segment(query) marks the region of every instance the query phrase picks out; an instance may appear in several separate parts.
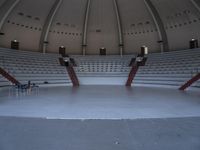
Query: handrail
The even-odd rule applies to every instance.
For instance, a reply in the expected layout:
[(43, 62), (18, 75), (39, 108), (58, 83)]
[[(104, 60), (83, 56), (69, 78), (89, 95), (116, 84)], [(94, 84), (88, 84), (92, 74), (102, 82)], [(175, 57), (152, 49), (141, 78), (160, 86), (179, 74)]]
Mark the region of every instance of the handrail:
[(70, 63), (67, 67), (66, 65), (67, 70), (73, 84), (73, 86), (79, 86), (79, 82), (73, 67)]
[(131, 86), (132, 83), (135, 77), (140, 66), (145, 66), (147, 59), (148, 58), (144, 57), (143, 58), (141, 62), (137, 62), (137, 59), (134, 60), (136, 61), (132, 64), (136, 64), (134, 65), (133, 65), (129, 74), (126, 84), (126, 86)]
[(190, 87), (190, 86), (196, 82), (200, 79), (200, 73), (197, 74), (188, 81), (178, 89), (181, 90), (183, 91)]
[(133, 65), (129, 74), (128, 79), (126, 83), (126, 86), (130, 87), (138, 70), (139, 68), (139, 66), (137, 65), (134, 66)]
[(79, 81), (73, 67), (74, 64), (75, 66), (75, 61), (74, 63), (72, 62), (71, 64), (71, 58), (70, 61), (66, 63), (63, 59), (64, 58), (59, 58), (59, 61), (61, 66), (65, 66), (67, 70), (69, 76), (72, 82), (73, 86), (79, 86)]
[(0, 66), (0, 73), (1, 75), (12, 83), (16, 85), (20, 84), (21, 83), (17, 80), (7, 72), (2, 68)]

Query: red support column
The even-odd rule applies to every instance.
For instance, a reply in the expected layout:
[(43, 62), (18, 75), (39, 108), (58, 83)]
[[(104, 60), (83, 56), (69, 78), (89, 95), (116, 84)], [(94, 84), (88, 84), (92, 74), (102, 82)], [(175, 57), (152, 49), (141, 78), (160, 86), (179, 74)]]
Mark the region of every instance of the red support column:
[(74, 60), (74, 59), (71, 58), (69, 59), (70, 61), (66, 63), (63, 59), (64, 58), (59, 58), (60, 65), (62, 66), (66, 66), (66, 69), (73, 85), (74, 86), (79, 86), (79, 81), (75, 71), (74, 70), (73, 66), (76, 66), (76, 64)]
[(20, 84), (21, 83), (17, 80), (7, 72), (2, 68), (0, 66), (0, 74), (5, 78), (12, 83), (16, 85), (16, 84)]
[[(132, 68), (129, 74), (126, 84), (126, 86), (131, 86), (132, 83), (135, 77), (140, 66), (145, 66), (147, 59), (148, 58), (144, 57), (143, 58), (141, 62), (137, 62), (137, 59), (134, 59), (134, 58), (131, 60), (130, 65), (132, 65)], [(132, 61), (135, 60), (134, 62)]]
[(79, 86), (79, 81), (74, 70), (73, 66), (69, 65), (70, 66), (66, 66), (68, 73), (73, 84), (73, 86)]
[(188, 81), (178, 89), (181, 90), (183, 91), (190, 87), (191, 85), (200, 79), (200, 73), (198, 73), (198, 74)]
[(132, 66), (132, 68), (129, 74), (127, 82), (126, 81), (126, 86), (131, 86), (131, 85), (138, 70), (138, 66)]

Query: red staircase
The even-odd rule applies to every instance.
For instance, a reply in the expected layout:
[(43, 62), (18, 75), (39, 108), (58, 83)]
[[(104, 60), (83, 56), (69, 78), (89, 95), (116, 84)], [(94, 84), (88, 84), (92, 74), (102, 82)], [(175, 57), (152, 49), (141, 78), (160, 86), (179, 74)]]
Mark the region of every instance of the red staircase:
[(0, 66), (0, 74), (5, 78), (11, 82), (11, 83), (16, 85), (21, 83), (17, 80), (7, 72), (2, 68)]
[[(136, 58), (133, 58), (130, 63), (130, 64), (132, 67), (132, 68), (129, 74), (128, 79), (126, 83), (127, 84), (125, 85), (130, 87), (133, 81), (140, 66), (145, 66), (147, 59), (148, 58), (144, 57), (143, 58), (141, 62), (136, 62)], [(134, 59), (134, 63), (133, 61)]]
[(67, 70), (73, 84), (73, 86), (79, 86), (79, 81), (74, 70), (73, 66), (70, 64), (67, 66), (66, 65)]
[(132, 68), (129, 74), (128, 81), (127, 79), (126, 86), (131, 86), (131, 85), (138, 70), (138, 66), (136, 65), (137, 66), (132, 66)]
[(200, 73), (198, 73), (198, 74), (188, 81), (178, 89), (184, 91), (185, 90), (189, 87), (194, 83), (200, 79)]
[(59, 58), (60, 65), (62, 66), (66, 66), (67, 71), (70, 78), (72, 82), (73, 86), (79, 86), (79, 81), (73, 67), (74, 66), (76, 65), (74, 60), (70, 58), (70, 62), (66, 62), (62, 59), (64, 58)]

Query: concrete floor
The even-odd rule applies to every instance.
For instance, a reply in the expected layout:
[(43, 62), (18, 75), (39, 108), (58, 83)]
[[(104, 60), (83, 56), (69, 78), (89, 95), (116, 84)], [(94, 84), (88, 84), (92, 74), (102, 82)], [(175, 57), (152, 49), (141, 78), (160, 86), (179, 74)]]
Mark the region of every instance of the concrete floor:
[(8, 118), (0, 117), (0, 150), (200, 150), (200, 118), (181, 118), (165, 119), (119, 120), (87, 120), (83, 121), (79, 120), (54, 120), (22, 118)]
[(161, 118), (194, 117), (200, 117), (200, 92), (190, 91), (186, 92), (182, 92), (177, 90), (171, 89), (140, 87), (128, 88), (121, 86), (83, 86), (78, 88), (64, 87), (40, 88), (39, 93), (32, 92), (28, 94), (24, 93), (18, 93), (10, 92), (6, 89), (0, 91), (0, 116), (23, 117), (49, 118), (50, 119), (122, 119)]
[(64, 87), (40, 88), (39, 92), (23, 93), (12, 91), (8, 89), (0, 89), (0, 150), (200, 150), (200, 93), (193, 91), (183, 92), (171, 89), (140, 87), (128, 88), (120, 86), (83, 86), (79, 88)]

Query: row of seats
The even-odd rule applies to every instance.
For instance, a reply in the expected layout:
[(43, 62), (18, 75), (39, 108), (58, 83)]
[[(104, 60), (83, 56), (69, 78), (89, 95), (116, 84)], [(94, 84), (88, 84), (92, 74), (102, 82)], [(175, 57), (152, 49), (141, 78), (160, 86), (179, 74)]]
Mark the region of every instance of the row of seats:
[(110, 55), (112, 56), (71, 56), (75, 61), (77, 65), (75, 68), (76, 73), (78, 77), (118, 77), (127, 77), (130, 71), (131, 67), (129, 67), (129, 62), (130, 64), (131, 59), (135, 57), (134, 55), (124, 56), (123, 57), (115, 55)]
[[(164, 85), (176, 86), (180, 87), (182, 85), (187, 81), (190, 79), (199, 72), (200, 72), (200, 49), (190, 49), (188, 50), (176, 51), (161, 53), (156, 53), (147, 55), (148, 59), (145, 66), (141, 66), (138, 71), (134, 80), (133, 84), (152, 85), (161, 85), (166, 86)], [(200, 81), (199, 81), (192, 86), (199, 87), (200, 87)]]
[[(149, 54), (147, 61), (145, 66), (141, 66), (138, 71), (134, 80), (133, 84), (152, 85), (160, 85), (164, 86), (168, 85), (173, 86), (178, 86), (178, 87), (182, 85), (200, 71), (200, 49), (195, 49), (191, 50), (186, 50), (169, 52), (161, 53), (157, 53)], [(71, 81), (69, 77), (65, 67), (60, 66), (58, 59), (61, 56), (57, 54), (44, 54), (36, 52), (30, 52), (7, 49), (0, 49), (0, 66), (12, 75), (18, 80), (22, 83), (26, 83), (29, 81), (39, 84), (64, 84), (71, 85)], [(85, 56), (73, 55), (69, 57), (72, 57), (75, 61), (77, 66), (74, 68), (76, 73), (78, 77), (127, 77), (131, 69), (130, 64), (132, 58), (135, 58), (136, 55), (130, 55), (121, 57), (116, 55), (108, 56)], [(0, 86), (9, 85), (10, 83), (1, 76), (0, 77)], [(200, 80), (192, 86), (200, 87)]]
[(57, 84), (72, 85), (71, 81), (68, 75), (66, 68), (62, 66), (60, 66), (58, 59), (61, 56), (57, 54), (44, 54), (37, 52), (32, 52), (22, 51), (10, 49), (5, 49), (1, 48), (0, 51), (0, 66), (14, 77), (19, 81), (24, 84), (31, 80), (32, 83), (41, 84)]
[(8, 86), (12, 84), (7, 80), (0, 74), (0, 87), (4, 86)]

